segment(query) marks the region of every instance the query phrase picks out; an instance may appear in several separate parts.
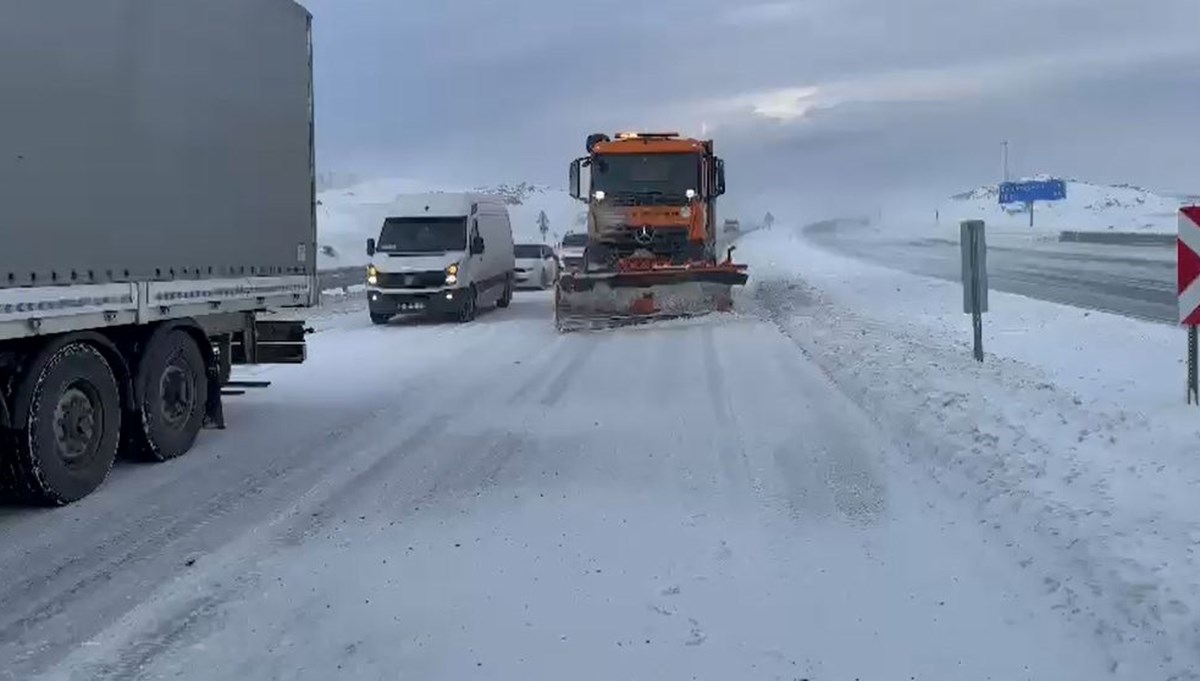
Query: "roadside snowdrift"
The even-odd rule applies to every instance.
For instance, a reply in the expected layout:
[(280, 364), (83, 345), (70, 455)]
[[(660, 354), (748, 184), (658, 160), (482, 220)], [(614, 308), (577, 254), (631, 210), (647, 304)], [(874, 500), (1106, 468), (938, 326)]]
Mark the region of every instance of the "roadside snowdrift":
[(509, 205), (515, 238), (518, 242), (525, 241), (542, 242), (538, 230), (538, 216), (543, 210), (547, 215), (550, 233), (547, 238), (553, 240), (555, 234), (561, 235), (572, 229), (579, 213), (578, 205), (566, 192), (539, 185), (526, 184), (486, 186), (470, 188), (433, 187), (418, 181), (396, 178), (383, 178), (325, 190), (318, 194), (318, 216), (319, 268), (326, 269), (366, 265), (368, 259), (365, 252), (366, 239), (377, 235), (381, 223), (388, 215), (397, 196), (401, 194), (432, 191), (475, 191), (501, 195)]
[(1200, 567), (1196, 555), (1200, 542), (1200, 460), (1196, 456), (1200, 427), (1196, 408), (1183, 405), (1185, 335), (1179, 329), (993, 292), (985, 325), (985, 364), (971, 360), (969, 319), (961, 314), (961, 289), (957, 283), (923, 278), (830, 255), (809, 244), (797, 229), (748, 235), (740, 250), (754, 272), (756, 297), (771, 316), (846, 394), (869, 411), (907, 454), (911, 464), (968, 505), (973, 521), (991, 529), (1016, 563), (1038, 574), (1063, 617), (1086, 622), (1108, 650), (1116, 678), (1200, 679)]
[[(1029, 228), (1029, 215), (1024, 206), (1017, 204), (1001, 206), (998, 202), (998, 186), (988, 185), (951, 197), (938, 208), (941, 224), (956, 228), (960, 220), (983, 219), (989, 226), (1038, 233), (1069, 231), (1106, 232), (1143, 232), (1174, 233), (1177, 227), (1176, 214), (1184, 199), (1164, 196), (1130, 185), (1100, 185), (1071, 179), (1067, 184), (1067, 199), (1056, 202), (1038, 202), (1034, 208), (1034, 228)], [(1022, 179), (1049, 179), (1044, 176)]]

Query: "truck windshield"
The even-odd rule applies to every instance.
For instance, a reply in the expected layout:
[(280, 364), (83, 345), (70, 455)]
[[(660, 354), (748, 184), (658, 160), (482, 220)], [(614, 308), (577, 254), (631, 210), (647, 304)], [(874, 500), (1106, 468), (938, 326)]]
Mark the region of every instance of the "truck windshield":
[(569, 248), (583, 248), (587, 246), (588, 240), (588, 235), (581, 233), (577, 233), (575, 234), (569, 234), (564, 237), (562, 241), (562, 246)]
[(592, 189), (603, 191), (616, 202), (634, 204), (681, 204), (687, 201), (685, 193), (689, 189), (700, 191), (700, 160), (697, 154), (612, 154), (596, 157), (592, 164)]
[(388, 218), (384, 223), (377, 246), (377, 251), (388, 253), (428, 253), (466, 250), (466, 217), (421, 217), (419, 218)]

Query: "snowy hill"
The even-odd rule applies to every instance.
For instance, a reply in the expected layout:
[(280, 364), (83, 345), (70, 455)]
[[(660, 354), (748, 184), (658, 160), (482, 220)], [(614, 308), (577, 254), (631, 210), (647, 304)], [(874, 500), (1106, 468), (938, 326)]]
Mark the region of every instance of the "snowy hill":
[(510, 218), (513, 225), (514, 239), (519, 242), (541, 242), (542, 238), (538, 230), (538, 216), (543, 210), (547, 215), (549, 229), (548, 241), (554, 242), (564, 234), (580, 228), (584, 224), (585, 214), (583, 204), (571, 198), (567, 192), (542, 185), (521, 183), (517, 185), (503, 185), (476, 187), (472, 191), (496, 194), (504, 197), (509, 206)]
[(327, 189), (318, 193), (318, 214), (319, 268), (324, 269), (365, 265), (368, 260), (365, 251), (365, 239), (377, 236), (381, 223), (390, 213), (396, 197), (402, 194), (431, 191), (474, 191), (502, 195), (509, 206), (515, 240), (541, 242), (537, 224), (538, 213), (545, 211), (549, 222), (550, 239), (574, 229), (583, 207), (563, 191), (540, 185), (521, 183), (514, 185), (504, 184), (471, 188), (435, 187), (416, 181), (398, 178), (384, 178), (354, 183), (349, 186)]
[[(1037, 203), (1034, 208), (1035, 231), (1058, 232), (1063, 230), (1133, 232), (1175, 232), (1177, 228), (1177, 210), (1183, 202), (1183, 198), (1163, 196), (1132, 185), (1101, 185), (1075, 180), (1067, 180), (1067, 199), (1062, 201)], [(991, 226), (1029, 231), (1029, 215), (1024, 205), (1016, 204), (1001, 206), (998, 202), (998, 186), (987, 185), (950, 197), (939, 209), (941, 225), (956, 225), (960, 220), (981, 219)], [(1049, 179), (1044, 176), (1023, 179)]]

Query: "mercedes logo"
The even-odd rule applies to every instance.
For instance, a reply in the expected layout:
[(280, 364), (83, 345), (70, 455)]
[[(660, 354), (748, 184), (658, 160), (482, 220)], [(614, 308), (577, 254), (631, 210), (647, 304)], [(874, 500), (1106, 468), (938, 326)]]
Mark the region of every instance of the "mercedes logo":
[(648, 226), (643, 226), (635, 233), (635, 240), (639, 243), (645, 245), (650, 243), (653, 239), (653, 234)]

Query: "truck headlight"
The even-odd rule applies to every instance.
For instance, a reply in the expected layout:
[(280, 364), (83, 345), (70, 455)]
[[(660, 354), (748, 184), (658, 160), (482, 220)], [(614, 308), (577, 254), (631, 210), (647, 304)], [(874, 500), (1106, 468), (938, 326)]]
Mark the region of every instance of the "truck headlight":
[(606, 192), (603, 190), (595, 190), (593, 193), (593, 198), (597, 201), (603, 201), (606, 196)]
[(695, 198), (697, 194), (696, 190), (688, 188), (685, 193), (686, 198), (690, 200)]
[(377, 285), (378, 281), (378, 277), (377, 276), (378, 272), (376, 268), (372, 265), (368, 265), (367, 272), (367, 285)]

